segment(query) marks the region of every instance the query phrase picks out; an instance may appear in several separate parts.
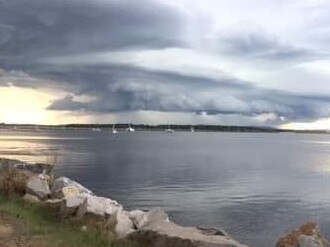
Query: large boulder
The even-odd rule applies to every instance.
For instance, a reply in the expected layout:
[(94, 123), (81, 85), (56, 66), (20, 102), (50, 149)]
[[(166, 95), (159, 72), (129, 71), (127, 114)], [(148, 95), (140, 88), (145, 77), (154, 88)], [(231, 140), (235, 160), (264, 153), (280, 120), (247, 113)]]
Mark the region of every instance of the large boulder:
[(302, 225), (298, 228), (290, 232), (284, 236), (279, 239), (276, 245), (276, 247), (330, 247), (330, 245), (328, 241), (323, 237), (322, 236), (320, 232), (320, 228), (318, 226), (315, 222), (306, 222), (306, 223)]
[(129, 212), (125, 211), (120, 208), (117, 212), (116, 217), (116, 223), (114, 231), (117, 238), (125, 238), (125, 237), (133, 232), (134, 232), (134, 226), (129, 216)]
[(141, 228), (141, 227), (145, 221), (147, 212), (145, 212), (141, 210), (134, 210), (129, 212), (129, 217), (131, 221), (132, 221), (135, 228), (137, 229)]
[(123, 208), (117, 201), (112, 200), (108, 198), (87, 195), (83, 202), (79, 207), (76, 215), (78, 220), (85, 225), (94, 228), (98, 229), (102, 232), (108, 233), (110, 238), (116, 237), (115, 229), (117, 222), (117, 212)]
[(76, 196), (71, 196), (65, 197), (62, 201), (60, 208), (60, 214), (62, 218), (73, 216), (76, 216), (78, 209), (84, 202), (84, 201), (86, 197), (88, 195), (83, 193)]
[(168, 221), (159, 222), (150, 224), (139, 229), (135, 231), (128, 236), (128, 239), (138, 243), (140, 245), (146, 247), (246, 247), (248, 246), (239, 243), (228, 236), (220, 234), (223, 231), (210, 231), (210, 232), (205, 229), (201, 229), (194, 227), (186, 227), (180, 226), (172, 222)]
[(184, 227), (176, 224), (170, 221), (165, 211), (159, 208), (157, 208), (149, 211), (150, 212), (136, 211), (130, 212), (130, 216), (137, 230), (131, 233), (128, 238), (142, 246), (147, 247), (247, 247), (230, 238), (223, 230), (191, 227)]
[(120, 208), (122, 208), (122, 207), (117, 201), (109, 199), (110, 198), (101, 197), (89, 195), (87, 194), (84, 199), (83, 203), (79, 206), (78, 212), (77, 214), (78, 218), (82, 218), (84, 215), (89, 214), (104, 217), (115, 215)]
[(169, 221), (169, 218), (166, 212), (161, 208), (154, 208), (147, 212), (146, 212), (139, 210), (134, 210), (129, 213), (129, 217), (133, 223), (135, 227), (135, 228), (139, 229), (146, 225), (147, 225), (154, 222), (163, 221)]
[(29, 194), (37, 196), (39, 199), (43, 200), (49, 197), (51, 193), (48, 184), (50, 179), (49, 176), (48, 176), (44, 174), (41, 174), (34, 176), (29, 179), (26, 186), (26, 192)]
[(59, 198), (60, 197), (64, 198), (75, 197), (79, 196), (79, 194), (83, 193), (81, 192), (83, 191), (78, 188), (79, 187), (74, 186), (70, 185), (72, 186), (67, 186), (61, 189)]
[(64, 177), (60, 177), (53, 181), (52, 188), (51, 187), (52, 197), (57, 198), (74, 197), (79, 195), (80, 194), (85, 193), (83, 194), (93, 195), (93, 192), (83, 186), (77, 182), (69, 179), (70, 178)]

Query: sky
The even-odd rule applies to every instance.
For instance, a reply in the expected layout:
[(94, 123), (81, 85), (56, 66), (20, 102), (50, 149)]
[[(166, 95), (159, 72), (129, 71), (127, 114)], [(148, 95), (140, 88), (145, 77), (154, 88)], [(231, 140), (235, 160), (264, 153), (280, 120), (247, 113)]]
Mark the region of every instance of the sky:
[(176, 0), (0, 0), (0, 122), (13, 123), (54, 124), (77, 123), (110, 123), (127, 122), (153, 124), (165, 123), (273, 126), (283, 128), (308, 129), (328, 129), (330, 124), (330, 1), (324, 0)]

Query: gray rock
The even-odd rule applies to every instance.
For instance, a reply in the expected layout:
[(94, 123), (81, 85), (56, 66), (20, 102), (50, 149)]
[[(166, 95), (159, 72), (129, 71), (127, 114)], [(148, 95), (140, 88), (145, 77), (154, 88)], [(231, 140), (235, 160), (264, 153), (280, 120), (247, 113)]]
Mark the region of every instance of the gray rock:
[(60, 198), (76, 197), (83, 192), (77, 187), (75, 186), (70, 185), (72, 186), (67, 186), (61, 189), (59, 193), (56, 194), (59, 195)]
[(168, 221), (152, 221), (142, 227), (129, 235), (127, 238), (145, 247), (246, 247), (248, 246), (239, 243), (228, 236), (224, 236), (217, 231), (212, 230), (208, 231), (205, 228), (201, 230), (195, 227), (186, 227), (180, 226), (172, 222)]
[(34, 176), (29, 179), (26, 186), (26, 192), (29, 194), (37, 196), (38, 198), (42, 200), (45, 199), (50, 196), (51, 193), (49, 187), (48, 183), (50, 179), (49, 176), (43, 174), (39, 174), (39, 175)]
[(132, 222), (133, 222), (134, 226), (136, 229), (140, 228), (143, 222), (145, 221), (146, 217), (146, 212), (145, 212), (141, 210), (134, 210), (129, 212), (129, 217)]
[(83, 186), (77, 182), (69, 179), (70, 178), (65, 177), (61, 177), (54, 180), (51, 190), (52, 194), (52, 197), (57, 198), (61, 198), (71, 196), (76, 196), (83, 193), (90, 195), (93, 195), (93, 192)]
[(134, 224), (137, 229), (141, 228), (146, 225), (156, 222), (169, 221), (169, 218), (166, 212), (161, 208), (154, 208), (147, 212), (144, 212), (140, 210), (135, 210), (130, 212), (130, 217)]
[(23, 196), (23, 200), (30, 203), (36, 203), (40, 202), (40, 201), (37, 196), (32, 195), (28, 194), (26, 194)]
[(127, 237), (145, 247), (247, 247), (232, 239), (222, 230), (211, 228), (206, 228), (186, 227), (180, 226), (170, 221), (166, 212), (160, 208), (156, 208), (146, 212), (138, 210), (131, 211), (129, 214), (130, 219), (132, 220), (137, 230), (132, 233)]
[(60, 213), (61, 217), (75, 216), (79, 207), (79, 206), (83, 204), (87, 194), (80, 194), (80, 195), (72, 197), (67, 197), (63, 199), (60, 208)]
[(133, 232), (134, 232), (134, 227), (133, 223), (130, 219), (129, 216), (129, 212), (127, 212), (121, 209), (119, 209), (116, 215), (116, 220), (115, 233), (117, 238), (125, 238), (125, 237)]
[(87, 195), (86, 196), (83, 203), (79, 206), (77, 214), (78, 218), (82, 218), (85, 214), (89, 214), (97, 216), (105, 217), (106, 216), (108, 217), (116, 214), (118, 210), (123, 207), (116, 201), (108, 198), (95, 196)]
[(324, 246), (321, 242), (317, 240), (313, 237), (312, 236), (300, 235), (297, 240), (297, 242), (296, 247), (322, 247)]

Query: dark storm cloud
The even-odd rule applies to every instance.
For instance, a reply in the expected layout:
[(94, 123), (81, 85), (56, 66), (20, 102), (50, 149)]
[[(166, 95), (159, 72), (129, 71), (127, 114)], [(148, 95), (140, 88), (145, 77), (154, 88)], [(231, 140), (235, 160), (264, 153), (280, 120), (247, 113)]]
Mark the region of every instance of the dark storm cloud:
[(284, 117), (288, 120), (302, 120), (306, 121), (329, 116), (330, 112), (329, 110), (330, 104), (330, 96), (305, 95), (290, 93), (284, 91), (276, 90), (255, 89), (251, 91), (251, 94), (245, 94), (241, 96), (243, 100), (248, 101), (256, 110), (254, 111), (265, 112), (272, 112)]
[[(9, 0), (0, 0), (0, 86), (14, 85), (20, 87), (38, 88), (48, 86), (60, 87), (69, 94), (52, 102), (47, 109), (61, 111), (79, 111), (98, 114), (126, 111), (147, 110), (170, 112), (191, 112), (199, 114), (235, 114), (252, 117), (265, 113), (271, 113), (280, 116), (284, 116), (287, 120), (312, 119), (329, 115), (330, 98), (292, 94), (282, 91), (269, 90), (256, 87), (247, 81), (237, 79), (233, 76), (220, 75), (216, 78), (212, 76), (198, 76), (185, 73), (159, 71), (126, 64), (113, 64), (105, 63), (101, 65), (86, 61), (82, 64), (77, 63), (65, 64), (50, 62), (53, 57), (68, 59), (72, 56), (87, 55), (102, 52), (109, 54), (114, 51), (161, 49), (186, 46), (184, 38), (186, 26), (184, 15), (176, 9), (150, 0), (69, 0)], [(273, 60), (303, 59), (316, 55), (308, 51), (283, 44), (275, 39), (260, 35), (234, 36), (221, 39), (225, 52), (236, 55)], [(90, 99), (88, 103), (80, 98)]]
[(245, 116), (254, 116), (265, 113), (272, 113), (284, 117), (288, 120), (308, 120), (328, 116), (327, 108), (330, 104), (330, 97), (300, 95), (277, 90), (260, 89), (245, 81), (241, 81), (235, 78), (225, 77), (221, 79), (211, 79), (206, 77), (196, 76), (142, 69), (134, 66), (103, 65), (99, 66), (72, 67), (69, 73), (61, 69), (57, 72), (47, 71), (43, 76), (48, 79), (55, 78), (67, 81), (67, 86), (76, 96), (85, 95), (93, 96), (91, 102), (80, 102), (69, 96), (54, 101), (47, 109), (54, 110), (77, 110), (98, 113), (143, 110), (149, 110), (171, 112), (192, 112), (198, 114), (205, 113), (209, 115), (222, 114), (237, 114)]
[[(226, 78), (221, 80), (217, 80), (204, 77), (179, 74), (170, 72), (154, 71), (144, 69), (132, 66), (116, 65), (104, 65), (100, 66), (86, 66), (72, 67), (68, 73), (61, 69), (57, 71), (44, 71), (38, 75), (47, 79), (57, 78), (68, 82), (72, 91), (79, 95), (88, 95), (95, 96), (96, 100), (85, 104), (81, 105), (81, 109), (88, 110), (94, 112), (106, 112), (117, 111), (140, 110), (179, 111), (197, 111), (200, 106), (198, 102), (193, 102), (197, 99), (191, 96), (197, 92), (211, 88), (221, 88), (225, 90), (243, 90), (248, 87), (244, 82), (231, 78)], [(65, 97), (53, 103), (49, 108), (53, 110), (62, 110), (71, 109), (71, 104), (75, 104), (72, 98)]]
[(35, 63), (43, 57), (86, 53), (91, 52), (124, 49), (155, 48), (160, 48), (183, 45), (184, 25), (184, 20), (178, 11), (160, 4), (147, 0), (120, 0), (106, 1), (98, 0), (94, 1), (86, 0), (58, 0), (54, 1), (48, 0), (0, 0), (0, 67), (14, 69), (28, 63)]
[(290, 60), (301, 60), (310, 59), (318, 57), (324, 57), (324, 55), (304, 48), (300, 48), (280, 42), (277, 38), (266, 34), (260, 33), (241, 33), (235, 35), (220, 37), (220, 43), (224, 52), (231, 55), (243, 57), (245, 56), (250, 58), (272, 60), (277, 60), (281, 61)]
[(61, 109), (67, 111), (81, 111), (85, 106), (86, 105), (80, 102), (75, 102), (73, 98), (73, 95), (68, 95), (66, 96), (60, 100), (55, 101), (53, 102), (51, 107), (49, 108), (56, 109)]

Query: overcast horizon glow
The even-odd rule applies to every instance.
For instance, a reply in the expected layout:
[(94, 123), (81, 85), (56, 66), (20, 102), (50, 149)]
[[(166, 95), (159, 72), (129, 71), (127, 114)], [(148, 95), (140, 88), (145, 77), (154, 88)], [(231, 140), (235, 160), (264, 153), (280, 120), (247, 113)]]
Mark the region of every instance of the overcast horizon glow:
[(328, 129), (330, 125), (330, 14), (330, 2), (325, 0), (256, 0), (252, 2), (243, 0), (206, 0), (202, 1), (182, 0), (9, 0), (0, 0), (0, 122), (44, 124), (136, 122), (150, 124), (170, 123), (189, 124), (252, 125), (300, 129)]

